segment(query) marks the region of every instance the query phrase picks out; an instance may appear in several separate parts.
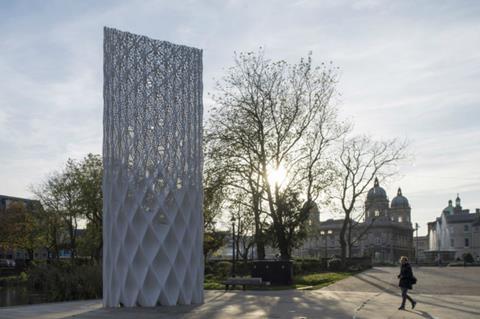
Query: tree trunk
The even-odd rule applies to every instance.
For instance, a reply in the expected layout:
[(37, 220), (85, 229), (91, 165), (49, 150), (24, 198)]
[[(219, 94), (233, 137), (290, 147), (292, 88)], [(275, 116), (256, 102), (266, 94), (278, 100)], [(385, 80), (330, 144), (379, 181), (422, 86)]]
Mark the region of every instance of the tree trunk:
[(34, 250), (32, 249), (27, 249), (27, 251), (29, 258), (30, 261), (33, 261), (34, 255)]
[(346, 256), (347, 258), (351, 258), (352, 248), (352, 224), (351, 224), (352, 222), (350, 218), (348, 220), (347, 243), (347, 252)]
[[(257, 251), (257, 260), (265, 260), (265, 247), (263, 233), (260, 216), (260, 195), (258, 191), (258, 187), (255, 187), (250, 178), (249, 182), (250, 188), (252, 192), (252, 203), (254, 216), (255, 230), (254, 238)], [(259, 183), (259, 178), (257, 178), (256, 185), (260, 184)]]
[(257, 259), (260, 260), (264, 260), (265, 258), (265, 246), (263, 236), (263, 234), (260, 222), (260, 215), (259, 211), (255, 205), (254, 213), (255, 231), (255, 241), (257, 253)]
[(280, 259), (283, 260), (290, 260), (291, 255), (289, 243), (285, 235), (285, 231), (281, 225), (274, 221), (274, 227), (276, 235), (277, 241), (278, 239), (278, 246), (280, 253)]
[(346, 268), (347, 247), (347, 242), (345, 238), (350, 212), (346, 212), (346, 215), (342, 225), (342, 228), (339, 235), (339, 239), (341, 248), (341, 261), (342, 269)]

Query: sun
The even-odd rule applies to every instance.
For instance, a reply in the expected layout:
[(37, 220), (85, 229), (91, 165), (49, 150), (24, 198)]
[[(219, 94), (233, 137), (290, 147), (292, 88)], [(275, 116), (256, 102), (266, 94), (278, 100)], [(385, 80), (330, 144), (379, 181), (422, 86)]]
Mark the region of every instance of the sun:
[(277, 168), (271, 167), (268, 170), (268, 180), (271, 186), (275, 186), (276, 185), (280, 187), (282, 186), (285, 181), (287, 174), (285, 168), (281, 165), (280, 164)]

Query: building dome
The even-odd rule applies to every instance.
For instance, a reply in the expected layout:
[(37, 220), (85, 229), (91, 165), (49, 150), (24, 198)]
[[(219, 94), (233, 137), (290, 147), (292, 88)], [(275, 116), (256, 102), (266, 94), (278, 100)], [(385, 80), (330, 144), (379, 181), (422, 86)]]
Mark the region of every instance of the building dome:
[(448, 201), (448, 205), (447, 207), (443, 209), (443, 213), (447, 214), (448, 215), (452, 215), (454, 212), (454, 208), (452, 204), (452, 200), (450, 200)]
[(409, 207), (409, 203), (407, 198), (402, 195), (401, 187), (400, 189), (399, 187), (396, 197), (392, 199), (391, 204), (391, 208), (407, 208)]
[(375, 178), (374, 187), (369, 190), (367, 196), (367, 201), (376, 200), (386, 200), (387, 198), (386, 192), (383, 188), (379, 186), (379, 183), (378, 178)]

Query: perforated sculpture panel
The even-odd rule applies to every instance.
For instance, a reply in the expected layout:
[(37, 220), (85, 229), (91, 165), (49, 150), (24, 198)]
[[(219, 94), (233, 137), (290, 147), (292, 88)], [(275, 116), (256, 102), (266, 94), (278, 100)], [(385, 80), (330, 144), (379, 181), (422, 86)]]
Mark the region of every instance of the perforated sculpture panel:
[(104, 241), (103, 288), (104, 306), (147, 306), (203, 303), (203, 265), (202, 160), (202, 50), (156, 40), (105, 27), (104, 34), (104, 134), (103, 151), (104, 173), (103, 187), (104, 197), (103, 237)]

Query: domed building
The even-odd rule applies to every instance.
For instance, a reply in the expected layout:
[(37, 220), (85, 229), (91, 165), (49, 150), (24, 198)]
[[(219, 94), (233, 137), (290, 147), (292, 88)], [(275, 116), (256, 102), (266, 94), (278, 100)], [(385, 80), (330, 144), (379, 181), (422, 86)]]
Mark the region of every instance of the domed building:
[[(370, 256), (375, 263), (396, 263), (402, 255), (413, 257), (414, 252), (413, 241), (413, 230), (411, 220), (411, 209), (409, 201), (403, 194), (401, 188), (398, 188), (396, 196), (390, 202), (385, 189), (380, 186), (379, 180), (375, 178), (374, 185), (367, 193), (365, 203), (364, 220), (358, 223), (354, 223), (352, 229), (353, 246), (351, 248), (351, 256), (354, 257)], [(343, 223), (343, 219), (334, 220), (334, 218), (323, 222), (316, 221), (310, 224), (319, 225), (315, 229), (311, 236), (317, 239), (317, 253), (312, 256), (319, 257), (336, 255), (340, 255), (340, 248), (338, 237)], [(312, 252), (312, 239), (309, 239), (309, 252)]]

